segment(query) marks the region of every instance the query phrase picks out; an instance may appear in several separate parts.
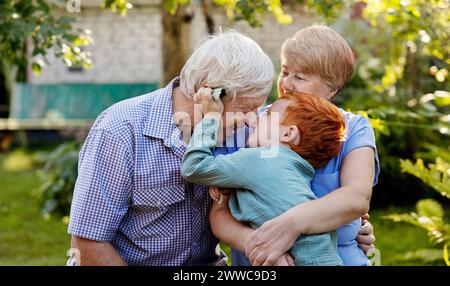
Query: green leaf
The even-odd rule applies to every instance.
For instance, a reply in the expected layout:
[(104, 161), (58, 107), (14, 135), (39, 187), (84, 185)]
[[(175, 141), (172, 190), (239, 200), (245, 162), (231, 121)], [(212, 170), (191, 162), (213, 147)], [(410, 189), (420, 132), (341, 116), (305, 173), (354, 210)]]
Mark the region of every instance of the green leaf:
[(444, 212), (442, 207), (439, 203), (432, 199), (423, 199), (418, 202), (416, 206), (417, 211), (419, 216), (424, 217), (433, 217), (437, 218), (442, 219), (444, 215)]
[(429, 164), (429, 168), (426, 168), (422, 160), (418, 159), (414, 165), (410, 160), (404, 160), (400, 159), (400, 166), (403, 171), (408, 173), (417, 177), (444, 196), (450, 199), (450, 163), (445, 161), (440, 158), (435, 159), (435, 164)]
[(68, 16), (62, 16), (56, 21), (60, 24), (65, 25), (69, 25), (75, 22), (76, 22), (76, 18)]
[(40, 75), (40, 74), (42, 70), (42, 69), (41, 65), (35, 62), (33, 62), (32, 65), (32, 69), (33, 73), (37, 76)]
[(442, 261), (443, 257), (442, 250), (440, 249), (418, 249), (420, 250), (412, 251), (408, 252), (398, 256), (398, 259), (402, 261), (421, 261), (426, 263), (430, 263), (440, 261)]
[(449, 246), (450, 245), (446, 244), (444, 246), (444, 260), (447, 266), (450, 266), (449, 252), (448, 250)]

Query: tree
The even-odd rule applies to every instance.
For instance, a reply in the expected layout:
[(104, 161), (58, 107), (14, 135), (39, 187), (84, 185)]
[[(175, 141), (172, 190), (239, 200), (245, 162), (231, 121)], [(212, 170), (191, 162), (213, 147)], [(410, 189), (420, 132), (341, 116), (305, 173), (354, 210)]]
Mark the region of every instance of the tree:
[[(167, 83), (180, 73), (181, 69), (190, 53), (189, 44), (189, 34), (191, 22), (194, 16), (192, 6), (196, 4), (189, 0), (163, 0), (161, 7), (161, 14), (163, 30), (163, 83)], [(210, 35), (215, 32), (215, 24), (212, 12), (213, 6), (219, 6), (224, 8), (228, 16), (235, 21), (244, 20), (253, 26), (261, 26), (261, 21), (257, 18), (258, 14), (271, 13), (283, 24), (289, 24), (292, 20), (289, 15), (284, 14), (280, 0), (255, 0), (251, 1), (239, 0), (202, 0), (198, 3), (206, 22), (207, 31)], [(105, 0), (103, 6), (114, 12), (125, 16), (128, 10), (133, 8), (132, 1), (124, 0)]]
[[(376, 192), (378, 196), (373, 196), (372, 202), (374, 206), (387, 204), (409, 204), (424, 196), (434, 196), (433, 192), (425, 184), (401, 172), (398, 162), (399, 158), (423, 158), (430, 162), (436, 158), (438, 149), (449, 151), (448, 142), (450, 134), (449, 99), (450, 99), (448, 69), (450, 63), (449, 54), (450, 48), (449, 44), (450, 32), (447, 25), (450, 18), (449, 1), (439, 1), (414, 0), (374, 1), (364, 0), (359, 19), (347, 20), (344, 12), (343, 21), (338, 19), (341, 29), (351, 42), (357, 56), (357, 68), (352, 81), (343, 92), (340, 103), (342, 107), (352, 110), (364, 110), (363, 114), (367, 115), (376, 131), (377, 143), (382, 173)], [(389, 193), (385, 190), (396, 190)]]
[[(319, 1), (307, 0), (202, 0), (195, 2), (188, 0), (162, 0), (161, 11), (164, 31), (163, 42), (164, 46), (163, 61), (165, 69), (164, 83), (176, 75), (190, 51), (186, 45), (190, 36), (182, 31), (187, 31), (193, 16), (191, 6), (199, 5), (206, 22), (208, 33), (215, 32), (215, 25), (211, 10), (213, 6), (222, 7), (233, 21), (243, 20), (256, 27), (262, 25), (259, 15), (270, 13), (274, 15), (282, 25), (292, 23), (292, 17), (283, 12), (282, 4), (297, 4), (314, 10), (327, 21), (332, 22), (340, 18), (343, 11), (357, 4), (364, 4), (361, 16), (367, 22), (379, 33), (388, 33), (395, 41), (386, 42), (388, 52), (381, 55), (382, 60), (387, 63), (383, 77), (374, 87), (380, 91), (384, 88), (392, 87), (406, 73), (411, 79), (408, 83), (411, 95), (416, 91), (418, 81), (413, 77), (417, 72), (414, 61), (417, 52), (436, 58), (440, 62), (430, 70), (440, 82), (447, 81), (450, 48), (447, 44), (450, 37), (447, 25), (450, 18), (449, 4), (447, 0), (383, 0), (379, 1), (361, 0), (323, 0)], [(54, 6), (47, 0), (5, 0), (0, 3), (0, 30), (4, 36), (0, 36), (0, 47), (2, 58), (12, 59), (12, 66), (23, 66), (26, 59), (24, 51), (29, 38), (34, 43), (33, 54), (33, 70), (38, 73), (46, 61), (36, 56), (45, 55), (48, 48), (54, 47), (58, 55), (62, 56), (69, 65), (80, 61), (86, 66), (90, 65), (87, 52), (83, 52), (78, 46), (89, 44), (89, 38), (80, 31), (73, 31), (71, 24), (75, 19), (68, 17), (56, 17), (49, 9)], [(124, 16), (132, 6), (132, 0), (105, 0), (102, 6)], [(13, 67), (7, 66), (3, 68), (9, 70)], [(174, 51), (174, 46), (179, 48)]]
[(419, 78), (421, 74), (417, 65), (418, 56), (423, 55), (435, 60), (431, 61), (433, 69), (429, 71), (434, 75), (437, 81), (442, 82), (448, 80), (448, 65), (450, 65), (450, 47), (448, 43), (450, 39), (450, 31), (448, 27), (450, 17), (449, 0), (417, 0), (373, 1), (365, 0), (366, 6), (363, 13), (364, 17), (376, 31), (387, 34), (388, 39), (395, 39), (384, 43), (386, 48), (383, 52), (383, 62), (385, 62), (385, 72), (377, 88), (380, 90), (393, 87), (399, 79), (403, 79), (409, 98), (420, 96)]
[[(64, 60), (67, 65), (80, 64), (87, 68), (91, 65), (87, 52), (85, 52), (80, 48), (88, 45), (92, 42), (88, 31), (74, 29), (72, 25), (75, 19), (71, 17), (61, 16), (56, 16), (52, 9), (57, 9), (58, 5), (47, 3), (50, 1), (38, 0), (4, 0), (0, 2), (0, 73), (5, 85), (6, 94), (1, 94), (0, 97), (4, 103), (8, 103), (8, 95), (11, 91), (13, 83), (17, 80), (26, 80), (26, 71), (27, 65), (30, 64), (33, 71), (38, 75), (47, 62), (45, 57), (52, 47), (56, 56)], [(29, 50), (32, 56), (32, 61), (28, 64), (28, 52)]]

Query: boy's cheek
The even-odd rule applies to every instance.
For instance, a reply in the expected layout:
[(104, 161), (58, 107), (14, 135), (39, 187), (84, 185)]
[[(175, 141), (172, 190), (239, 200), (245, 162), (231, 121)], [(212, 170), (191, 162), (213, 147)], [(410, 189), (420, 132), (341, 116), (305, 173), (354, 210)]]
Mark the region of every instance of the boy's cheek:
[(251, 148), (253, 148), (257, 147), (256, 144), (257, 146), (257, 141), (256, 132), (253, 132), (249, 137), (247, 141), (247, 146)]

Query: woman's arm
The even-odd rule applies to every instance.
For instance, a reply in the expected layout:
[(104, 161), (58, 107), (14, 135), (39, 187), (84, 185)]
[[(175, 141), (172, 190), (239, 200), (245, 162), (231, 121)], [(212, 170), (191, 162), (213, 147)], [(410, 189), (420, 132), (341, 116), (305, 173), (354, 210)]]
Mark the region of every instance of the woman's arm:
[(360, 147), (349, 152), (343, 161), (340, 173), (341, 187), (319, 199), (306, 202), (290, 209), (280, 216), (265, 223), (251, 234), (246, 247), (246, 255), (254, 265), (270, 264), (275, 261), (290, 248), (298, 237), (303, 234), (312, 234), (332, 231), (360, 217), (368, 212), (375, 172), (374, 151), (372, 147)]
[(343, 225), (352, 222), (368, 212), (370, 205), (375, 169), (374, 156), (374, 150), (369, 147), (362, 147), (349, 152), (343, 161), (340, 174), (341, 187), (332, 192), (320, 199), (312, 201), (296, 206), (289, 211), (291, 216), (302, 219), (295, 219), (295, 229), (302, 234), (312, 234), (332, 231)]

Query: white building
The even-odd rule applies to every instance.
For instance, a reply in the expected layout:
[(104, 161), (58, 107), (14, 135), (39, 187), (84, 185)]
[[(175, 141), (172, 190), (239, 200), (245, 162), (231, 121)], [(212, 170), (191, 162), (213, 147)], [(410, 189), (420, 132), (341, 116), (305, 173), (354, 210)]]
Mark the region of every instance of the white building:
[[(123, 17), (112, 13), (108, 10), (100, 8), (102, 0), (75, 0), (80, 2), (80, 12), (67, 13), (66, 7), (61, 7), (61, 12), (77, 18), (77, 27), (88, 29), (92, 31), (93, 44), (89, 49), (92, 55), (93, 69), (80, 71), (70, 69), (60, 60), (49, 54), (48, 58), (50, 65), (45, 67), (40, 76), (35, 76), (30, 70), (29, 75), (29, 83), (36, 84), (85, 83), (161, 83), (163, 78), (162, 61), (162, 32), (160, 0), (129, 0), (135, 6)], [(284, 40), (303, 27), (314, 23), (314, 18), (309, 14), (300, 10), (287, 7), (285, 12), (293, 16), (294, 22), (289, 25), (280, 25), (272, 14), (264, 15), (263, 27), (257, 28), (251, 28), (245, 21), (235, 23), (229, 20), (226, 16), (223, 8), (217, 6), (214, 10), (214, 19), (217, 26), (230, 27), (249, 36), (258, 42), (266, 53), (271, 57), (275, 65), (279, 64), (279, 56), (280, 48)], [(195, 10), (190, 33), (191, 47), (195, 47), (200, 40), (207, 35), (206, 26), (203, 16), (198, 5), (193, 5)]]
[[(77, 17), (76, 27), (90, 30), (94, 43), (88, 48), (94, 65), (90, 70), (68, 68), (64, 63), (50, 52), (47, 57), (49, 63), (37, 77), (29, 68), (27, 83), (17, 83), (12, 96), (9, 119), (0, 119), (0, 130), (27, 130), (45, 129), (56, 130), (69, 126), (83, 126), (96, 118), (99, 113), (117, 101), (147, 93), (161, 86), (163, 80), (162, 45), (163, 31), (160, 0), (129, 0), (135, 6), (123, 17), (101, 7), (103, 0), (66, 0), (72, 3), (80, 3), (79, 12), (69, 13), (65, 5), (61, 5), (59, 13)], [(293, 23), (285, 26), (278, 23), (272, 14), (263, 15), (263, 27), (253, 28), (243, 21), (237, 23), (228, 19), (223, 8), (217, 7), (212, 10), (216, 27), (232, 28), (251, 37), (257, 41), (274, 62), (275, 66), (279, 65), (280, 48), (284, 40), (303, 27), (312, 24), (314, 20), (313, 16), (297, 8), (286, 7), (285, 12), (293, 16)], [(200, 40), (208, 35), (203, 15), (198, 5), (192, 5), (193, 9), (193, 17), (191, 22), (187, 46), (195, 47)], [(199, 0), (192, 0), (194, 4)]]

